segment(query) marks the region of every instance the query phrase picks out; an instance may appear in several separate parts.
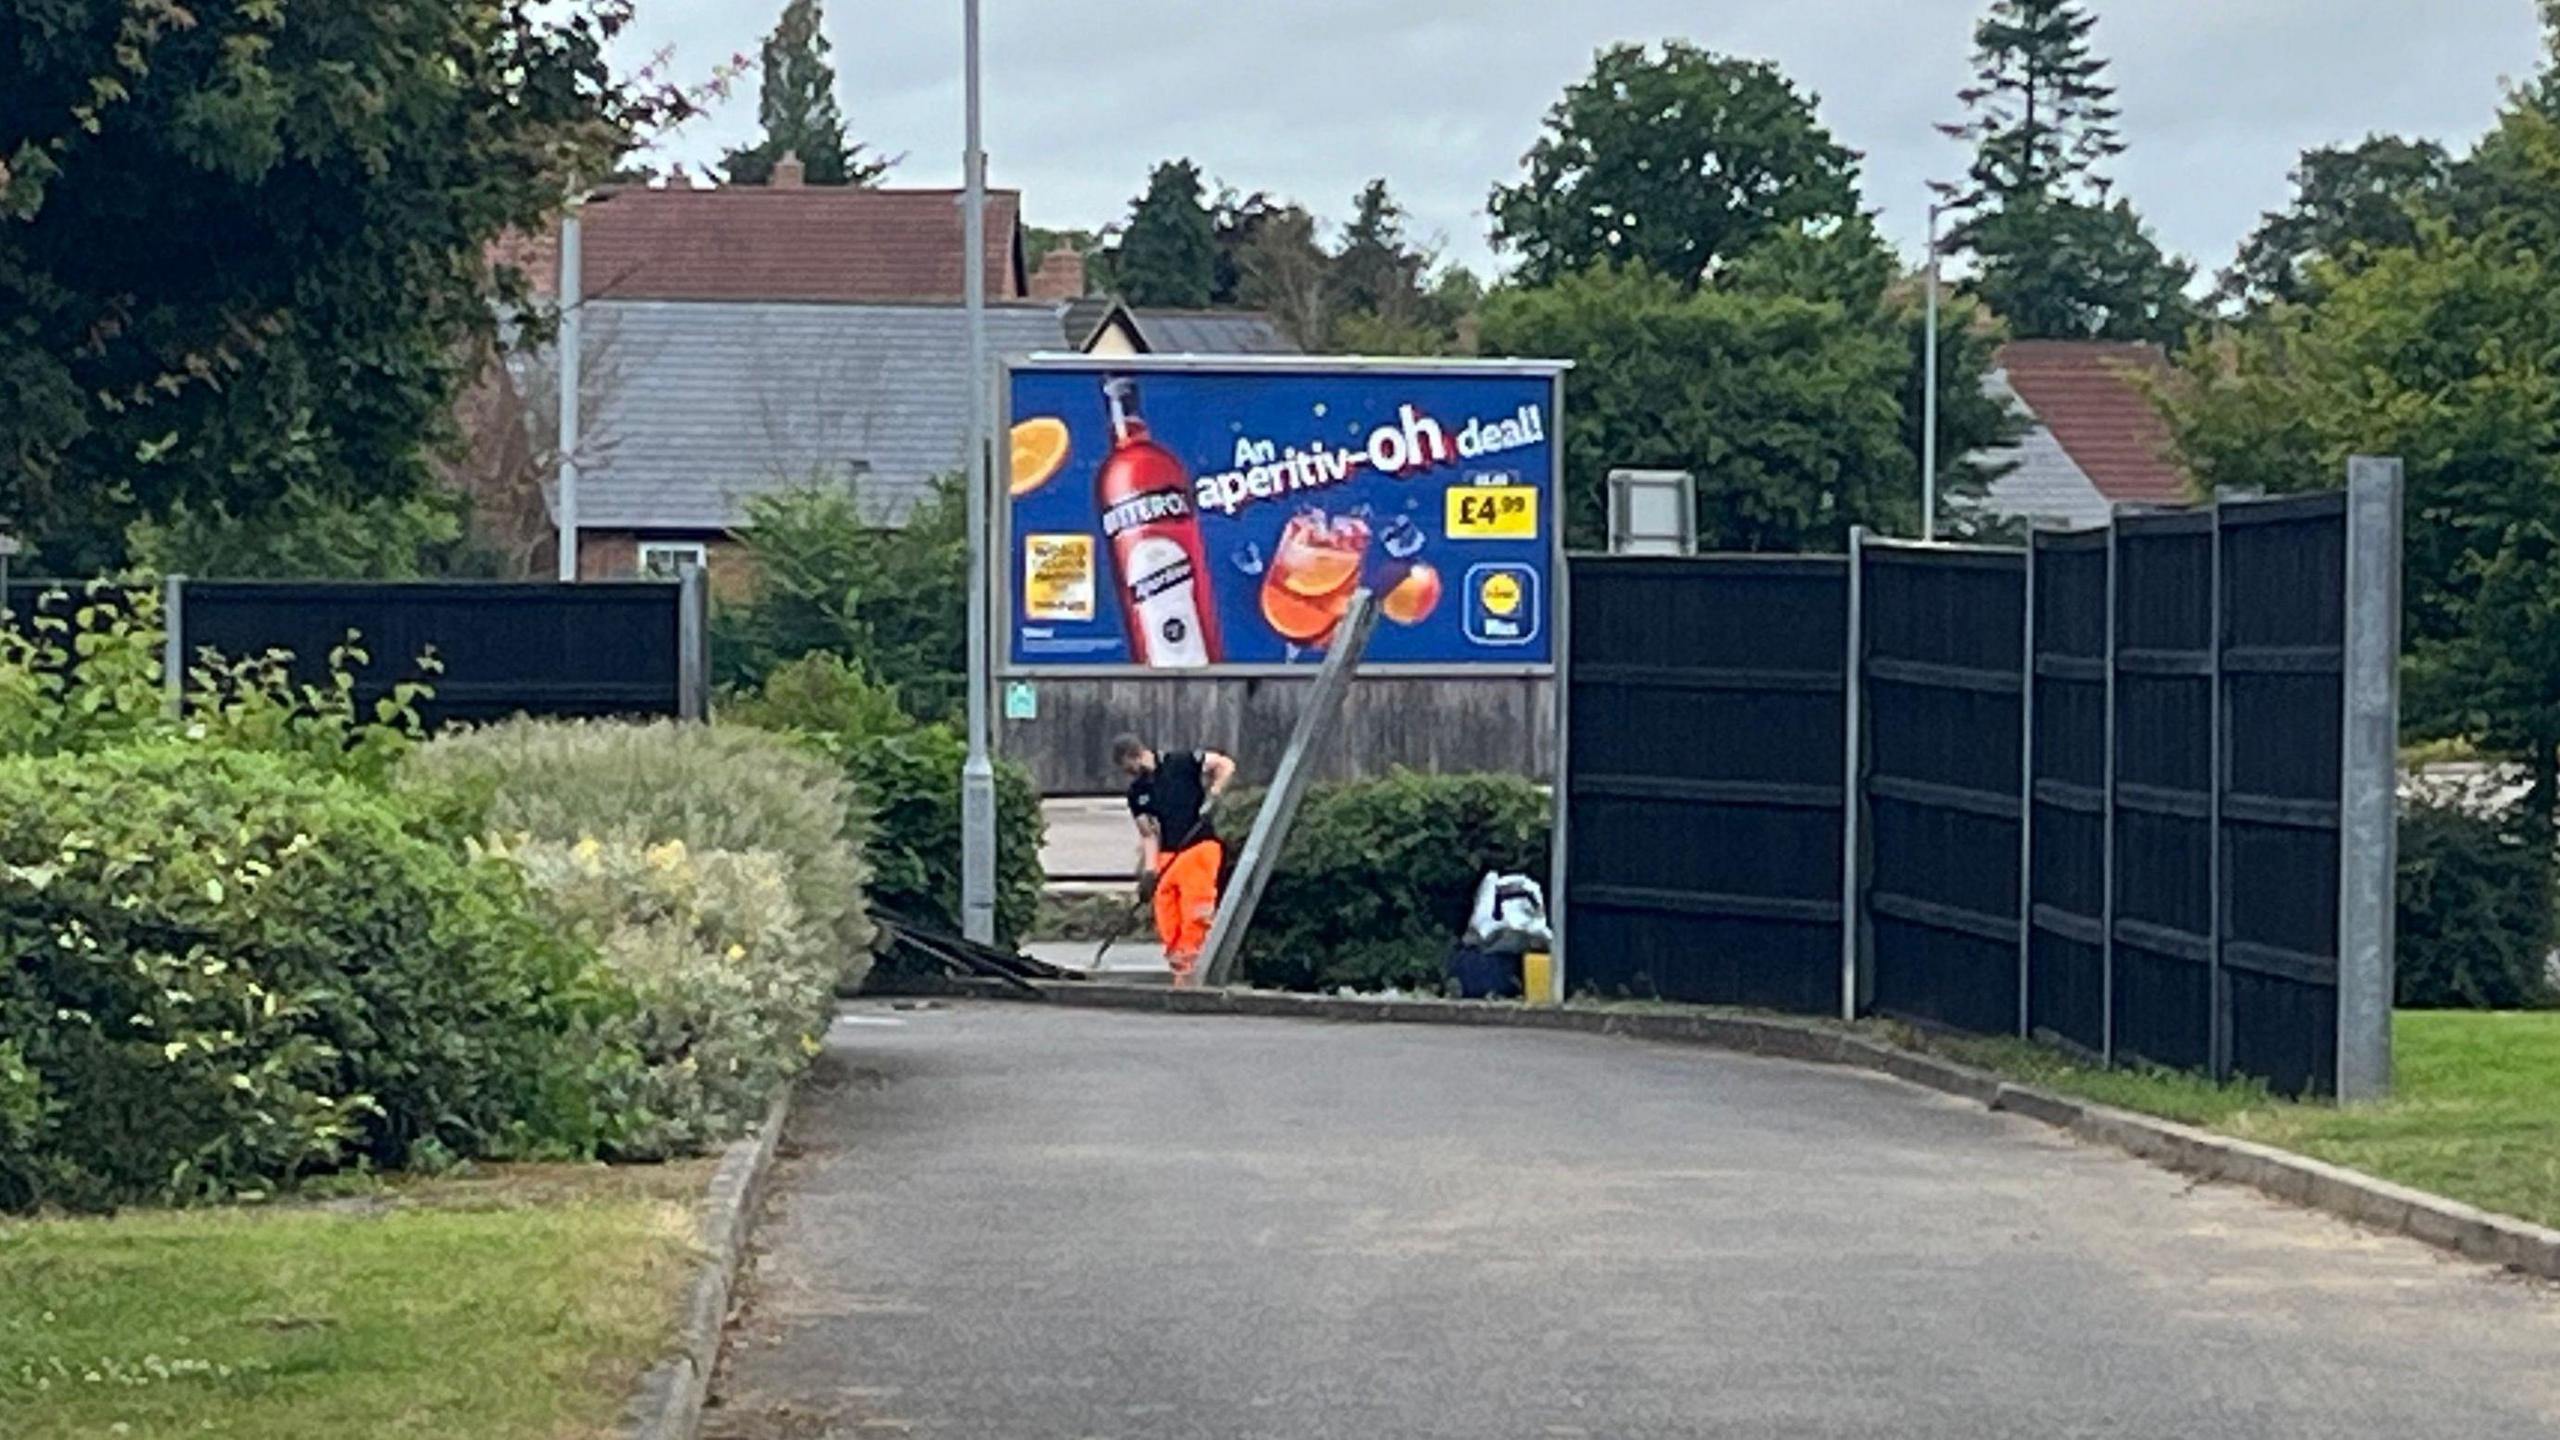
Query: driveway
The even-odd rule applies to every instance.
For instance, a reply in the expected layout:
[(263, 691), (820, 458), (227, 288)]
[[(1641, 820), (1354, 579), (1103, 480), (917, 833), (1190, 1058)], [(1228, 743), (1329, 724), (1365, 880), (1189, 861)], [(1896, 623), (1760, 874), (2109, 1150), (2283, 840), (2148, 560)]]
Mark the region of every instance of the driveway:
[(1395, 1440), (1399, 1437), (1778, 1437), (2495, 1440), (2560, 1433), (2560, 1296), (2424, 1248), (2078, 1144), (2040, 1126), (1861, 1073), (1560, 1033), (1135, 1015), (988, 1004), (909, 1012), (856, 1006), (835, 1029), (795, 1121), (707, 1432), (718, 1440), (909, 1435), (987, 1440)]

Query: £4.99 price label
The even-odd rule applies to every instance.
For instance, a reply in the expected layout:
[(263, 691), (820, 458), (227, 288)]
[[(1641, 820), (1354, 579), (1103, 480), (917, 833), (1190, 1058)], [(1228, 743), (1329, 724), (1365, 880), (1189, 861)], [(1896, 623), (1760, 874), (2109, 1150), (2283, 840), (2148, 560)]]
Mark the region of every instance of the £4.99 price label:
[(1534, 539), (1538, 533), (1538, 491), (1524, 484), (1453, 487), (1446, 492), (1446, 536), (1454, 540), (1497, 540)]

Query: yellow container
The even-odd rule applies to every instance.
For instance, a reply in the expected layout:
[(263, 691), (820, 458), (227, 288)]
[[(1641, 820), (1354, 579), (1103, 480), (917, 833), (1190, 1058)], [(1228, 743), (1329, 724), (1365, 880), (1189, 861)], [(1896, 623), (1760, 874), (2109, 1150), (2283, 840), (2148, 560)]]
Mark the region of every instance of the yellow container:
[(1557, 1004), (1552, 958), (1548, 952), (1527, 952), (1521, 956), (1521, 970), (1525, 1003), (1533, 1007), (1548, 1007)]

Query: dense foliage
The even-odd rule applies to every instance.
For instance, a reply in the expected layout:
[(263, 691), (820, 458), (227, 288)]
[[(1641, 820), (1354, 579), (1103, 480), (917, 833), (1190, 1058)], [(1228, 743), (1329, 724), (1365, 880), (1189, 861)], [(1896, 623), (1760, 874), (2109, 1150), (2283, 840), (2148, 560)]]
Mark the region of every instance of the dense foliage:
[(1966, 185), (1949, 187), (1944, 198), (1960, 219), (1949, 245), (1978, 263), (1969, 287), (2021, 337), (2179, 342), (2197, 316), (2185, 295), (2194, 267), (2165, 255), (2128, 202), (2111, 198), (2101, 166), (2124, 151), (2107, 63), (2091, 44), (2097, 16), (2082, 0), (1994, 0), (1975, 32), (1977, 79), (1958, 95), (1967, 117), (1945, 130), (1975, 146)]
[(865, 147), (850, 140), (836, 92), (837, 81), (821, 0), (789, 0), (761, 51), (759, 117), (764, 135), (755, 145), (729, 151), (721, 164), (731, 184), (768, 185), (775, 165), (787, 153), (803, 163), (805, 184), (821, 186), (870, 185), (884, 177), (897, 161), (864, 155)]
[(776, 493), (749, 501), (743, 541), (754, 580), (749, 595), (716, 611), (711, 635), (716, 679), (725, 686), (751, 690), (805, 654), (826, 653), (859, 664), (867, 677), (889, 687), (909, 715), (928, 722), (956, 717), (965, 698), (967, 548), (964, 498), (957, 481), (946, 480), (899, 518), (841, 489), (817, 488)]
[[(1479, 878), (1488, 870), (1528, 874), (1545, 885), (1550, 861), (1550, 800), (1537, 785), (1517, 777), (1493, 775), (1434, 776), (1401, 771), (1384, 779), (1317, 787), (1306, 796), (1246, 940), (1242, 969), (1249, 984), (1288, 989), (1438, 989), (1468, 916)], [(1241, 793), (1220, 811), (1220, 832), (1240, 847), (1259, 800)]]
[[(866, 679), (861, 669), (828, 652), (817, 652), (776, 672), (758, 693), (742, 696), (723, 709), (723, 722), (757, 726), (796, 737), (841, 766), (855, 802), (869, 813), (869, 895), (882, 913), (956, 932), (961, 928), (961, 818), (959, 778), (967, 750), (963, 735), (946, 723), (921, 724), (905, 713), (889, 690)], [(1043, 823), (1039, 794), (1027, 771), (1016, 763), (997, 762), (997, 928), (999, 941), (1011, 943), (1026, 933), (1036, 913), (1044, 877), (1040, 857)]]
[(1600, 53), (1589, 76), (1572, 84), (1551, 111), (1519, 182), (1495, 188), (1490, 201), (1496, 244), (1519, 255), (1519, 280), (1536, 287), (1585, 272), (1599, 263), (1640, 264), (1688, 290), (1707, 282), (1719, 267), (1774, 236), (1839, 225), (1859, 213), (1855, 154), (1837, 142), (1816, 116), (1814, 101), (1769, 63), (1729, 58), (1672, 40), (1657, 55), (1645, 45), (1618, 45)]
[(102, 568), (120, 560), (127, 524), (184, 503), (250, 513), (294, 487), (344, 504), (423, 491), (454, 401), (495, 326), (488, 244), (505, 231), (538, 227), (579, 174), (602, 175), (636, 132), (665, 120), (680, 98), (637, 94), (610, 73), (606, 45), (628, 16), (628, 0), (369, 1), (359, 6), (181, 5), (172, 0), (51, 0), (0, 12), (0, 409), (0, 510), (60, 574)]
[(161, 741), (81, 755), (0, 760), (0, 937), (15, 961), (0, 974), (0, 1110), (0, 1183), (0, 1209), (220, 1197), (358, 1163), (392, 1167), (455, 1156), (589, 1151), (608, 1137), (586, 1074), (617, 1058), (585, 1037), (613, 1005), (506, 866), (465, 858), (457, 837), (422, 827), (414, 812), (375, 790), (281, 758)]
[(2550, 855), (2521, 816), (2452, 796), (2428, 795), (2405, 807), (2400, 828), (2397, 964), (2398, 1002), (2402, 1007), (2508, 1009), (2547, 1006), (2554, 1001), (2550, 968), (2554, 926)]
[(1189, 160), (1169, 160), (1153, 168), (1145, 192), (1133, 202), (1131, 215), (1116, 253), (1115, 274), (1121, 294), (1131, 305), (1174, 308), (1208, 307), (1215, 295), (1217, 258), (1215, 228), (1207, 203), (1201, 171)]

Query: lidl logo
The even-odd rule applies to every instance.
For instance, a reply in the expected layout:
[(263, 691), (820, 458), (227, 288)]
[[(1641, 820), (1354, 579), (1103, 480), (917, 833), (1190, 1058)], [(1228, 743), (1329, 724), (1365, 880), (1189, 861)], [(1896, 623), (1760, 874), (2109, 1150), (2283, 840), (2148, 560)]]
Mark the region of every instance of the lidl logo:
[(1465, 581), (1467, 637), (1474, 643), (1489, 646), (1524, 646), (1533, 642), (1539, 633), (1538, 575), (1534, 568), (1519, 564), (1486, 564), (1471, 568)]

